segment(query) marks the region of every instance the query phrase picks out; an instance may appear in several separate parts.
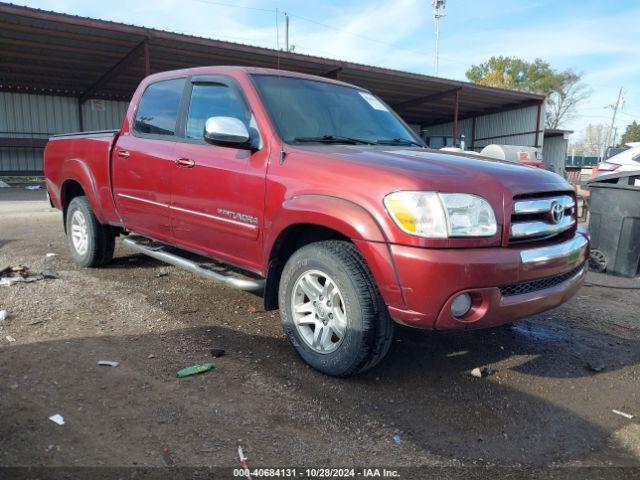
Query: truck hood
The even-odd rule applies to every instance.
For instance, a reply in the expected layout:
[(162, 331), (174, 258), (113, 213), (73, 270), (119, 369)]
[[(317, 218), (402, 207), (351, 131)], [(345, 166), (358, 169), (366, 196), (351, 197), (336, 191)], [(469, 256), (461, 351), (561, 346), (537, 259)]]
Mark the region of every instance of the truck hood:
[[(551, 172), (541, 169), (499, 160), (456, 152), (444, 152), (421, 148), (389, 146), (343, 145), (310, 145), (302, 147), (295, 147), (310, 154), (368, 169), (373, 174), (372, 170), (377, 170), (391, 182), (400, 183), (399, 188), (430, 189), (444, 191), (455, 191), (471, 193), (493, 187), (503, 191), (508, 190), (513, 195), (532, 192), (551, 191), (571, 189), (570, 185), (560, 176)], [(363, 170), (356, 168), (360, 175)]]

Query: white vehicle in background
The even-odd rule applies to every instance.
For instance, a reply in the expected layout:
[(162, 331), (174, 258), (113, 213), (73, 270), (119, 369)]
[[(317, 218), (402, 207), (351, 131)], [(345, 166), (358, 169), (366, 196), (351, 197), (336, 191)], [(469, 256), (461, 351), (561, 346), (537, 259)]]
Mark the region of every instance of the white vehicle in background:
[(594, 168), (593, 178), (614, 173), (621, 173), (627, 171), (640, 171), (640, 142), (632, 142), (625, 144), (630, 147), (630, 148), (607, 159)]

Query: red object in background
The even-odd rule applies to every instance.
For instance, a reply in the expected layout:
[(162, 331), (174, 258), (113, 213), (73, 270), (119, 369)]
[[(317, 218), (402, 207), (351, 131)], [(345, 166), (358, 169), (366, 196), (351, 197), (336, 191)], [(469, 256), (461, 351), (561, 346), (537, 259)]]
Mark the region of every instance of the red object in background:
[(538, 168), (544, 168), (544, 163), (541, 161), (526, 161), (524, 162), (519, 162), (521, 163), (524, 165), (525, 165)]
[(593, 167), (591, 173), (590, 178), (596, 178), (599, 172), (612, 172), (618, 169), (622, 165), (616, 163), (608, 162), (601, 162), (601, 163)]
[(538, 168), (544, 168), (544, 163), (541, 161), (535, 160), (531, 160), (531, 157), (528, 151), (521, 151), (519, 152), (518, 153), (518, 162), (524, 165), (530, 166)]
[[(499, 324), (557, 306), (574, 293), (583, 280), (580, 275), (548, 291), (532, 291), (507, 300), (501, 296), (498, 287), (565, 274), (587, 258), (587, 239), (574, 228), (555, 238), (513, 245), (510, 236), (514, 199), (559, 195), (575, 197), (570, 185), (552, 172), (449, 152), (436, 152), (412, 147), (356, 145), (286, 145), (286, 156), (282, 155), (283, 143), (249, 76), (263, 74), (304, 78), (343, 85), (339, 82), (282, 71), (233, 67), (207, 67), (155, 74), (144, 79), (134, 95), (120, 131), (63, 136), (50, 140), (45, 151), (45, 172), (52, 205), (64, 210), (72, 193), (81, 187), (100, 221), (226, 262), (266, 278), (276, 248), (292, 227), (313, 225), (332, 230), (353, 241), (366, 261), (393, 319), (422, 328), (474, 328)], [(264, 145), (255, 151), (200, 143), (177, 137), (167, 139), (138, 136), (131, 128), (143, 91), (155, 81), (215, 74), (238, 86), (250, 106)], [(479, 238), (421, 238), (401, 231), (383, 206), (382, 198), (397, 190), (469, 193), (483, 197), (495, 211), (498, 228), (494, 236)], [(472, 321), (453, 319), (448, 310), (454, 295), (468, 290), (482, 300)], [(567, 254), (558, 260), (544, 260), (544, 249)], [(540, 260), (524, 261), (522, 255), (531, 257), (540, 248)], [(542, 162), (531, 162), (527, 165), (542, 166)]]

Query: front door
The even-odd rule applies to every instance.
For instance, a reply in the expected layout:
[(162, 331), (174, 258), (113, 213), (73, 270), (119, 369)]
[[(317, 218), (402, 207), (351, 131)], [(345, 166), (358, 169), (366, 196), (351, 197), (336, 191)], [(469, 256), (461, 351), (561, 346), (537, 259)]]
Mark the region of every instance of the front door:
[(185, 104), (186, 116), (180, 131), (175, 153), (176, 164), (172, 176), (171, 208), (173, 233), (177, 243), (187, 248), (250, 270), (260, 270), (265, 182), (268, 154), (266, 147), (254, 150), (218, 146), (206, 143), (203, 136), (205, 122), (209, 117), (221, 116), (238, 118), (246, 124), (257, 146), (260, 142), (258, 129), (252, 113), (238, 86), (232, 78), (219, 76), (206, 76), (191, 78), (189, 101)]
[(175, 169), (175, 135), (179, 108), (186, 80), (183, 78), (160, 81), (149, 85), (140, 99), (131, 131), (118, 138), (113, 153), (113, 190), (117, 208), (126, 228), (131, 231), (144, 234), (160, 240), (170, 241), (172, 237), (169, 207), (170, 201), (172, 175)]

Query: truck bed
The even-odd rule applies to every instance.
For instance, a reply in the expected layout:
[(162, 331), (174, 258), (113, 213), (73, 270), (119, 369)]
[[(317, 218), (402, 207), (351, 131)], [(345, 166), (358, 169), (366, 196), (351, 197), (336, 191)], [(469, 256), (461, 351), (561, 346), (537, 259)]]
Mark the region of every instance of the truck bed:
[(53, 135), (50, 140), (54, 139), (75, 138), (82, 138), (84, 137), (89, 138), (107, 136), (113, 136), (117, 134), (119, 130), (101, 130), (91, 131), (75, 132), (60, 134)]
[(44, 171), (51, 202), (56, 208), (61, 208), (63, 197), (68, 188), (74, 187), (74, 182), (80, 185), (91, 185), (93, 190), (84, 192), (103, 223), (118, 221), (111, 192), (111, 152), (118, 136), (119, 130), (104, 130), (63, 134), (50, 137), (44, 152)]

